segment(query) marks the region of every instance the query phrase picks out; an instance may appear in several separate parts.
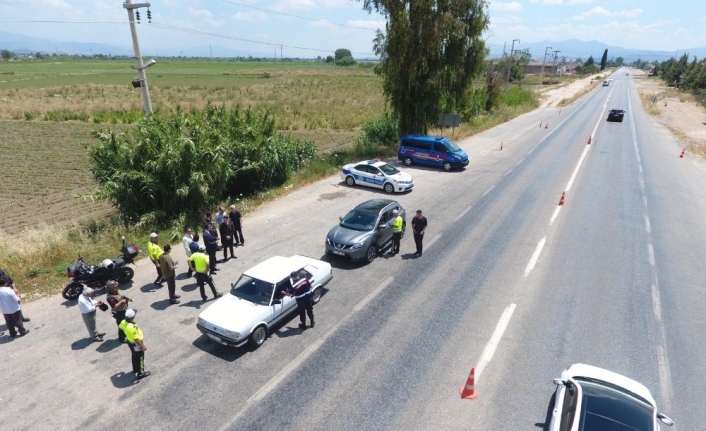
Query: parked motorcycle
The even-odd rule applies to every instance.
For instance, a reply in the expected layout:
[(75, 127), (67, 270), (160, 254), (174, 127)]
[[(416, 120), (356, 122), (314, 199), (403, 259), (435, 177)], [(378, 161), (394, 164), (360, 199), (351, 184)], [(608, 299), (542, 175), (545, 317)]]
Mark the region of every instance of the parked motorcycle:
[(62, 291), (62, 296), (67, 300), (76, 300), (86, 286), (96, 289), (101, 289), (105, 287), (107, 281), (112, 279), (121, 284), (129, 282), (134, 277), (134, 270), (126, 265), (134, 263), (134, 260), (139, 252), (137, 246), (129, 244), (125, 244), (125, 238), (122, 236), (122, 256), (113, 260), (109, 259), (105, 259), (100, 265), (92, 265), (86, 264), (80, 254), (71, 267), (67, 267), (67, 274), (71, 281)]

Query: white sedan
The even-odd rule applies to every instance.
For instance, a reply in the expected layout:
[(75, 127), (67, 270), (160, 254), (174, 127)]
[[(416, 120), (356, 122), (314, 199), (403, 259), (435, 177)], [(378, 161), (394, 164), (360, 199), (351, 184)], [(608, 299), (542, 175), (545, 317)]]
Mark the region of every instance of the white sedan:
[(281, 292), (291, 287), (290, 273), (297, 271), (310, 281), (312, 288), (312, 301), (315, 305), (321, 299), (321, 287), (333, 278), (331, 264), (309, 257), (297, 255), (289, 257), (275, 256), (245, 271), (235, 283), (231, 283), (231, 291), (219, 299), (199, 315), (197, 328), (210, 339), (222, 345), (238, 347), (248, 342), (254, 347), (258, 347), (264, 343), (272, 327), (298, 308), (295, 300), (289, 296), (282, 296)]
[(665, 425), (672, 426), (674, 422), (665, 415), (657, 411), (656, 403), (649, 390), (643, 384), (624, 376), (598, 367), (582, 364), (574, 364), (562, 373), (562, 377), (553, 381), (557, 386), (554, 406), (548, 431), (660, 431), (658, 421)]
[(341, 174), (341, 178), (350, 186), (357, 184), (383, 189), (386, 193), (401, 192), (405, 192), (410, 190), (414, 187), (414, 183), (413, 179), (410, 175), (399, 170), (393, 166), (378, 159), (373, 159), (343, 166)]

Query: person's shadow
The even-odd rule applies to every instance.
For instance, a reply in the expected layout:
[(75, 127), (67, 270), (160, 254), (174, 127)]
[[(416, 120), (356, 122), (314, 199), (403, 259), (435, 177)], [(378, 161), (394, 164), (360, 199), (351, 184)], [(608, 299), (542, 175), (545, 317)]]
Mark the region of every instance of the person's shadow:
[(414, 253), (405, 253), (407, 254), (403, 254), (401, 257), (402, 260), (406, 260), (415, 259), (419, 257)]
[(111, 339), (105, 341), (99, 345), (96, 351), (102, 353), (106, 353), (111, 351), (126, 343), (121, 343), (121, 342), (115, 339)]
[(127, 388), (139, 383), (140, 381), (136, 379), (135, 375), (131, 372), (127, 373), (121, 371), (115, 374), (110, 377), (112, 383), (115, 388), (122, 389)]
[(151, 304), (151, 307), (156, 310), (161, 311), (166, 310), (169, 306), (169, 299), (162, 299), (164, 300), (157, 301)]
[(76, 341), (71, 345), (71, 349), (75, 351), (80, 350), (86, 349), (89, 345), (93, 344), (93, 340), (90, 338), (85, 338)]

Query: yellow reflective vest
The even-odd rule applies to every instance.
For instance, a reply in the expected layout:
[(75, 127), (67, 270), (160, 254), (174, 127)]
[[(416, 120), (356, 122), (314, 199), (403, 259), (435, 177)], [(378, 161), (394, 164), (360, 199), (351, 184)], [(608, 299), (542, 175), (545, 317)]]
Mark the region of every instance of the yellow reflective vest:
[(119, 325), (119, 328), (125, 333), (126, 337), (130, 343), (135, 344), (135, 340), (143, 340), (143, 333), (135, 323), (129, 322), (127, 320), (123, 320)]
[(163, 253), (163, 251), (161, 247), (157, 244), (156, 244), (151, 241), (149, 241), (147, 246), (150, 257), (153, 262), (158, 262), (160, 257)]
[(393, 232), (400, 232), (402, 231), (403, 223), (403, 219), (401, 216), (397, 215), (394, 219), (392, 224)]

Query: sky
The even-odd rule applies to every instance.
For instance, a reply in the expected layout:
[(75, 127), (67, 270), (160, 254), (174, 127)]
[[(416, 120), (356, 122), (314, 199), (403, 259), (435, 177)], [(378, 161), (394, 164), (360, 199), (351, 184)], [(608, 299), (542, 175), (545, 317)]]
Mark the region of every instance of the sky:
[[(246, 52), (282, 54), (286, 57), (310, 57), (330, 55), (338, 48), (349, 48), (357, 58), (372, 57), (372, 42), (377, 28), (384, 29), (384, 17), (364, 11), (359, 0), (151, 0), (152, 25), (147, 22), (145, 8), (141, 12), (142, 22), (137, 28), (143, 52), (152, 49), (221, 46)], [(529, 0), (497, 1), (488, 1), (490, 25), (484, 36), (490, 44), (502, 44), (519, 38), (522, 43), (573, 39), (596, 40), (609, 45), (635, 49), (675, 51), (681, 49), (706, 46), (706, 0)], [(129, 49), (131, 41), (126, 12), (122, 6), (123, 0), (0, 0), (0, 30), (50, 40), (105, 43)], [(64, 22), (23, 22), (19, 21), (68, 21)]]

